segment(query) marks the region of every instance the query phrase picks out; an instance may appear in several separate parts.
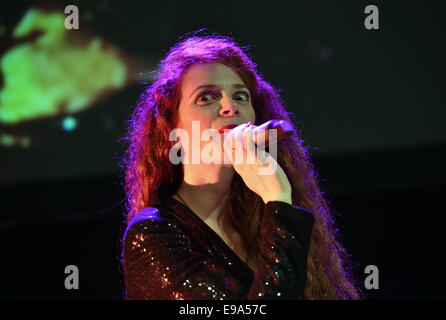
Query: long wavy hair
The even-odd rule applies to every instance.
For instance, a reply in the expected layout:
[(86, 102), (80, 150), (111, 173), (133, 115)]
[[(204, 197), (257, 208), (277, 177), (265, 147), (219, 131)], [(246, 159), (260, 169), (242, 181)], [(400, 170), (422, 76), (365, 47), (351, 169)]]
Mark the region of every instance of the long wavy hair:
[[(169, 133), (176, 128), (182, 76), (186, 73), (189, 67), (197, 63), (221, 63), (233, 69), (246, 84), (251, 94), (256, 117), (256, 126), (271, 119), (283, 119), (292, 122), (295, 128), (295, 133), (277, 144), (277, 161), (287, 175), (292, 187), (292, 200), (294, 205), (310, 210), (316, 218), (311, 238), (307, 268), (307, 280), (304, 299), (361, 299), (363, 295), (354, 277), (351, 257), (338, 240), (340, 236), (334, 222), (331, 211), (318, 186), (318, 178), (310, 159), (308, 148), (304, 146), (304, 141), (296, 128), (294, 116), (287, 112), (277, 90), (260, 75), (255, 64), (246, 52), (248, 48), (237, 45), (232, 37), (214, 34), (208, 35), (187, 35), (171, 48), (159, 65), (154, 77), (154, 81), (141, 94), (131, 118), (127, 122), (127, 132), (123, 139), (128, 145), (121, 162), (124, 177), (123, 184), (126, 196), (126, 204), (125, 225), (143, 208), (161, 203), (159, 192), (175, 193), (183, 178), (183, 169), (181, 164), (175, 165), (169, 161), (169, 150), (177, 142), (169, 140)], [(260, 222), (264, 207), (263, 200), (246, 186), (240, 176), (236, 173), (232, 182), (229, 200), (224, 208), (228, 213), (235, 228), (241, 235), (246, 244), (251, 256), (256, 257), (259, 249), (257, 245), (260, 231)]]

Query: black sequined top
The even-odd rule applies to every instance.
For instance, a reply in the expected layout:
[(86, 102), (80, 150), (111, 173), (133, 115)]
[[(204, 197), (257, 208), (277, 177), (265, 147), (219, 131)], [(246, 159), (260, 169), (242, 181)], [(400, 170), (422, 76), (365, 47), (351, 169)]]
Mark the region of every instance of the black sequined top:
[(123, 266), (125, 285), (125, 299), (193, 300), (198, 299), (236, 300), (249, 299), (303, 299), (307, 275), (307, 260), (314, 217), (310, 211), (278, 201), (268, 202), (265, 206), (261, 227), (260, 251), (258, 268), (255, 272), (200, 218), (185, 205), (171, 197), (164, 197), (162, 205), (145, 208), (136, 215), (127, 226), (123, 240)]

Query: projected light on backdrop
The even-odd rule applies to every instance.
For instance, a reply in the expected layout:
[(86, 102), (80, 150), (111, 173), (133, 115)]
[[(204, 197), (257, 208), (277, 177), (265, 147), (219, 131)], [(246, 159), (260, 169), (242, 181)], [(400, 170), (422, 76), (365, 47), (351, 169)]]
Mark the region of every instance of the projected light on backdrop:
[(72, 114), (83, 110), (91, 106), (92, 101), (98, 97), (100, 93), (109, 88), (120, 88), (124, 85), (126, 77), (126, 67), (113, 50), (101, 48), (101, 40), (97, 38), (91, 40), (87, 46), (83, 47), (72, 45), (66, 40), (68, 31), (64, 27), (65, 16), (61, 13), (46, 13), (33, 9), (28, 12), (14, 31), (14, 37), (24, 37), (37, 30), (42, 30), (43, 34), (31, 43), (25, 43), (11, 49), (1, 58), (1, 70), (3, 74), (5, 84), (0, 93), (0, 122), (6, 124), (16, 124), (26, 120), (63, 114)]
[[(108, 101), (134, 82), (147, 83), (151, 79), (144, 76), (143, 70), (150, 71), (155, 67), (147, 62), (153, 59), (136, 59), (119, 47), (114, 45), (107, 40), (93, 34), (86, 28), (74, 31), (66, 29), (64, 23), (66, 18), (63, 9), (48, 11), (37, 8), (28, 8), (17, 24), (9, 27), (14, 43), (3, 52), (0, 58), (0, 69), (3, 81), (0, 91), (0, 150), (2, 154), (0, 158), (0, 182), (4, 183), (89, 174), (94, 174), (95, 170), (107, 172), (114, 165), (110, 149), (116, 151), (117, 139), (123, 132), (116, 132), (124, 121), (134, 100), (122, 105)], [(7, 26), (0, 26), (0, 36), (7, 34)], [(121, 113), (119, 118), (113, 116), (117, 109), (129, 110)], [(85, 10), (80, 12), (91, 19), (92, 12)], [(93, 111), (100, 106), (100, 112)]]

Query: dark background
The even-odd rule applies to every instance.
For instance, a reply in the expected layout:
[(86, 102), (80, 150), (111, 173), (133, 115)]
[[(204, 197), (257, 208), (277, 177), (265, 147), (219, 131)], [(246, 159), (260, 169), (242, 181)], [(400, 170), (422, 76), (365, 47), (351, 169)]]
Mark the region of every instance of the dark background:
[[(63, 11), (65, 5), (76, 4), (80, 11), (80, 31), (87, 30), (89, 35), (97, 35), (124, 51), (145, 70), (185, 33), (206, 27), (221, 34), (231, 35), (243, 46), (250, 45), (250, 53), (264, 77), (280, 90), (289, 110), (295, 115), (300, 130), (312, 153), (312, 158), (319, 175), (321, 187), (335, 212), (345, 246), (355, 261), (358, 280), (365, 280), (364, 267), (375, 264), (379, 269), (379, 290), (365, 290), (370, 299), (444, 299), (445, 275), (444, 240), (445, 212), (441, 202), (446, 190), (446, 139), (444, 101), (444, 34), (441, 28), (443, 11), (434, 2), (388, 1), (307, 1), (291, 2), (226, 2), (212, 3), (120, 1), (18, 2), (2, 6), (1, 17), (7, 33), (2, 38), (3, 52), (14, 46), (9, 33), (30, 6)], [(0, 148), (0, 193), (2, 201), (0, 219), (1, 262), (0, 297), (6, 299), (119, 299), (121, 295), (120, 273), (118, 267), (120, 239), (122, 235), (123, 195), (120, 183), (118, 161), (123, 148), (119, 141), (125, 131), (124, 124), (144, 86), (136, 81), (76, 116), (81, 125), (71, 133), (62, 132), (56, 125), (63, 116), (31, 121), (13, 127), (0, 124), (0, 131), (39, 132), (48, 142), (40, 149)], [(64, 267), (72, 263), (80, 269), (80, 289), (68, 291), (64, 286)], [(380, 30), (364, 29), (364, 8), (369, 4), (377, 5), (380, 13)]]

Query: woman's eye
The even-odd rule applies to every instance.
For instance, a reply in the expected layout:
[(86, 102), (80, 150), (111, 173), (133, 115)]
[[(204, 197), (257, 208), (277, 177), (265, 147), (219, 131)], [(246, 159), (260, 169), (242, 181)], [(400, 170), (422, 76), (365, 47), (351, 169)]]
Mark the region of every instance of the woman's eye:
[[(218, 97), (218, 96), (219, 95), (209, 91), (206, 91), (197, 96), (196, 103), (201, 104), (208, 104), (214, 99)], [(243, 91), (239, 91), (234, 95), (234, 99), (238, 101), (247, 102), (250, 98), (249, 93)]]
[(240, 101), (249, 101), (249, 94), (247, 92), (239, 91), (241, 92), (237, 92), (235, 96), (236, 97), (241, 97), (242, 100)]
[(205, 102), (204, 103), (208, 102), (212, 99), (214, 98), (213, 94), (209, 92), (204, 92), (206, 93), (200, 94), (197, 98), (197, 102), (203, 102), (201, 103)]

